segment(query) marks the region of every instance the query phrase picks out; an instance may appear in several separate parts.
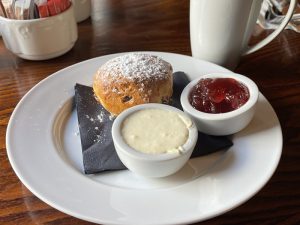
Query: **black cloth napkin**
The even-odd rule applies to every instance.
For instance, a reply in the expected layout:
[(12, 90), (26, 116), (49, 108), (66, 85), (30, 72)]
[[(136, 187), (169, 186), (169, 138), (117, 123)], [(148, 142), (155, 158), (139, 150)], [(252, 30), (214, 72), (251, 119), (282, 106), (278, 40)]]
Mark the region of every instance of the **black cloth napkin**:
[[(96, 101), (93, 91), (91, 87), (79, 84), (75, 84), (75, 102), (77, 111), (80, 135), (82, 148), (84, 171), (87, 174), (92, 174), (112, 170), (121, 170), (126, 168), (120, 160), (115, 150), (111, 133), (111, 129), (114, 118), (111, 117), (110, 113), (105, 110), (101, 104)], [(229, 137), (223, 136), (213, 136), (204, 134), (200, 132), (198, 134), (198, 140), (194, 151), (191, 157), (198, 157), (213, 153), (217, 151), (229, 149), (233, 144)], [(173, 74), (173, 88), (172, 105), (180, 109), (182, 109), (180, 102), (180, 96), (182, 91), (189, 82), (189, 80), (184, 72), (177, 72)]]

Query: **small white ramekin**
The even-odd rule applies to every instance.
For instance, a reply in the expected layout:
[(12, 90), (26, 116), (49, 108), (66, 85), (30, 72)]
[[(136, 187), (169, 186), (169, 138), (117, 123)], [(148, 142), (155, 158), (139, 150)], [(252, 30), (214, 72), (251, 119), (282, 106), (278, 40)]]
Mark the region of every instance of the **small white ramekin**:
[[(180, 101), (184, 111), (194, 120), (199, 131), (207, 134), (214, 135), (227, 135), (237, 133), (248, 125), (252, 119), (254, 115), (259, 95), (259, 91), (257, 86), (252, 80), (245, 76), (239, 74), (231, 73), (213, 73), (211, 74), (207, 74), (196, 79), (190, 82), (184, 89), (181, 95)], [(192, 88), (197, 84), (199, 80), (205, 78), (232, 78), (244, 84), (249, 90), (250, 96), (248, 100), (244, 105), (237, 109), (230, 112), (214, 114), (212, 113), (207, 113), (199, 111), (192, 107), (189, 101), (189, 96)]]
[(150, 103), (135, 106), (128, 109), (119, 114), (115, 120), (112, 127), (112, 136), (114, 143), (115, 148), (118, 155), (123, 164), (130, 170), (135, 173), (147, 177), (164, 177), (172, 174), (176, 172), (182, 168), (186, 163), (189, 159), (193, 151), (197, 141), (198, 136), (198, 132), (194, 122), (192, 120), (192, 126), (188, 128), (189, 132), (189, 136), (186, 142), (182, 147), (184, 150), (180, 153), (174, 153), (152, 154), (143, 153), (135, 150), (128, 145), (124, 140), (121, 133), (122, 124), (125, 119), (131, 114), (137, 111), (147, 109), (159, 109), (171, 111), (178, 113), (182, 116), (191, 119), (184, 112), (174, 107), (162, 104)]

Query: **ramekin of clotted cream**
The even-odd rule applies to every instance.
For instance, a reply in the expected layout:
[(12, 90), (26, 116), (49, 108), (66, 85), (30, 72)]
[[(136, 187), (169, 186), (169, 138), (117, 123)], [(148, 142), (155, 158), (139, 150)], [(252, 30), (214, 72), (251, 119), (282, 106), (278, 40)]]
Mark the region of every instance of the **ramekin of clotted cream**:
[(198, 137), (198, 131), (193, 121), (182, 111), (171, 106), (160, 104), (143, 104), (127, 109), (118, 116), (114, 122), (112, 129), (112, 135), (117, 154), (125, 166), (131, 171), (143, 176), (150, 177), (164, 177), (173, 174), (182, 168), (191, 156)]

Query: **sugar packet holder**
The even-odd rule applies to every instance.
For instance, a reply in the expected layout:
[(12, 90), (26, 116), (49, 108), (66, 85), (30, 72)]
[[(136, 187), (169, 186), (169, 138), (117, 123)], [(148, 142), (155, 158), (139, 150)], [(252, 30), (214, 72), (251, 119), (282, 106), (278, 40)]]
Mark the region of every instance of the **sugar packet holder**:
[(32, 19), (43, 18), (56, 15), (61, 13), (70, 7), (72, 1), (68, 0), (0, 0), (0, 16), (5, 17), (10, 19), (25, 20)]

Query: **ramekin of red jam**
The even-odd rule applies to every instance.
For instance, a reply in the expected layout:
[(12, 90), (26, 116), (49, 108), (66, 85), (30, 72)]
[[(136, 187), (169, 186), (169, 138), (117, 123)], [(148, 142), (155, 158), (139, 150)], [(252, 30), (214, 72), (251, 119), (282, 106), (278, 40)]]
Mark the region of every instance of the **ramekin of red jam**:
[(212, 74), (208, 74), (203, 76), (198, 79), (192, 81), (186, 86), (181, 95), (181, 104), (184, 111), (190, 115), (195, 122), (199, 131), (212, 135), (227, 135), (235, 133), (241, 130), (247, 126), (253, 118), (255, 111), (255, 107), (258, 100), (259, 92), (256, 84), (252, 80), (245, 76), (238, 74), (230, 73), (219, 74), (216, 73)]
[(233, 78), (225, 77), (221, 78), (204, 78), (200, 79), (197, 83), (191, 90), (189, 94), (189, 101), (192, 106), (196, 109), (203, 112), (210, 113), (224, 113), (229, 112), (235, 110), (239, 108), (247, 102), (250, 96), (248, 88), (242, 83)]

